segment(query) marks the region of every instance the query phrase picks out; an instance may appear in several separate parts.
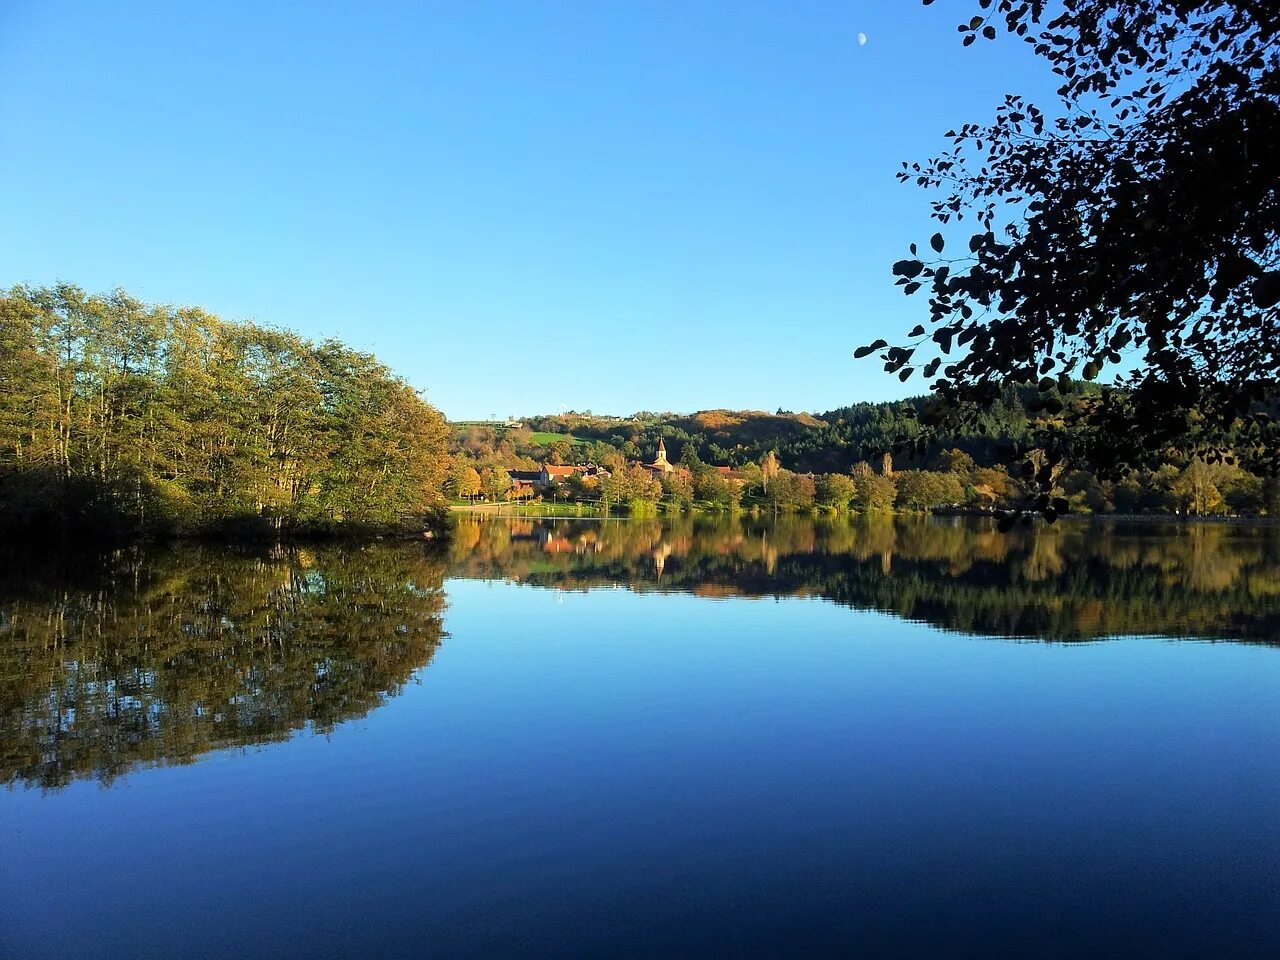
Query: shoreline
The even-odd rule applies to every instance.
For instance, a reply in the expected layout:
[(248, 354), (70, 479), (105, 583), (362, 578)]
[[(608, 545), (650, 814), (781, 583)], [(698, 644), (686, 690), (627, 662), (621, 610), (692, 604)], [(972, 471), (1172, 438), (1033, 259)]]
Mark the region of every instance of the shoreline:
[[(449, 514), (461, 516), (486, 516), (515, 518), (584, 519), (662, 519), (674, 516), (770, 516), (772, 511), (756, 509), (734, 511), (690, 510), (674, 514), (658, 508), (654, 513), (637, 516), (626, 513), (604, 512), (594, 506), (568, 504), (532, 506), (503, 503), (483, 503), (471, 505), (450, 505)], [(1257, 516), (1108, 513), (1071, 513), (1061, 515), (1058, 522), (1082, 521), (1086, 522), (1149, 523), (1183, 525), (1280, 526), (1280, 516)], [(904, 517), (932, 517), (942, 519), (964, 518), (998, 520), (1002, 514), (990, 511), (954, 509), (929, 511), (878, 511), (875, 516)], [(853, 519), (874, 515), (866, 512), (802, 511), (778, 514), (782, 516), (842, 517)]]

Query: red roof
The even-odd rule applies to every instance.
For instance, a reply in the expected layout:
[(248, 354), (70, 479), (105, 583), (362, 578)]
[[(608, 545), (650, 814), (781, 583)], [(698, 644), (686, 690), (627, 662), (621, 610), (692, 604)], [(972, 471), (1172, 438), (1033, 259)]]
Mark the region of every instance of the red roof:
[(569, 465), (548, 465), (542, 467), (549, 477), (565, 477), (570, 476), (582, 470), (580, 467)]

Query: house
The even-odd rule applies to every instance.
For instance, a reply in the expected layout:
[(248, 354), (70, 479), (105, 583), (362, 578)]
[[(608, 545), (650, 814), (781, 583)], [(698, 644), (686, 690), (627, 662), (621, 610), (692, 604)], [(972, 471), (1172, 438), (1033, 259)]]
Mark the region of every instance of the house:
[(607, 478), (611, 474), (607, 470), (594, 464), (578, 465), (564, 465), (545, 464), (537, 471), (522, 471), (512, 470), (508, 471), (514, 487), (521, 488), (526, 486), (533, 490), (539, 491), (548, 489), (555, 483), (564, 481), (573, 476), (601, 479)]
[(543, 464), (540, 476), (540, 485), (545, 488), (556, 482), (561, 481), (582, 472), (586, 468), (573, 465), (561, 465)]
[(509, 499), (518, 500), (526, 500), (532, 498), (536, 493), (536, 488), (532, 482), (513, 478), (511, 487), (508, 493)]

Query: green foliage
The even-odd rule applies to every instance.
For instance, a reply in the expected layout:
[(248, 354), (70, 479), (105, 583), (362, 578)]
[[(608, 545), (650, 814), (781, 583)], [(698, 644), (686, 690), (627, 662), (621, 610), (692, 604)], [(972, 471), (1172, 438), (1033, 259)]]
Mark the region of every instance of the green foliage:
[(695, 500), (715, 510), (737, 510), (741, 504), (745, 485), (742, 480), (727, 478), (715, 469), (703, 467), (694, 477)]
[(817, 500), (819, 504), (838, 511), (848, 510), (852, 502), (857, 495), (857, 487), (853, 478), (842, 474), (823, 474), (817, 481)]
[(813, 476), (805, 474), (797, 474), (784, 469), (779, 469), (770, 482), (766, 496), (767, 502), (776, 510), (792, 512), (800, 512), (810, 510), (814, 507), (816, 499), (816, 482)]
[(606, 508), (624, 507), (633, 513), (650, 513), (664, 493), (660, 480), (655, 479), (649, 471), (637, 465), (630, 465), (615, 472), (601, 483), (601, 498)]
[(966, 499), (963, 485), (959, 477), (950, 473), (920, 470), (916, 471), (898, 471), (894, 474), (897, 490), (897, 502), (908, 509), (922, 511), (942, 506), (961, 505)]
[(441, 415), (377, 360), (332, 341), (316, 345), (284, 331), (226, 322), (197, 309), (148, 306), (121, 292), (91, 296), (71, 285), (52, 288), (14, 287), (0, 303), (0, 529), (113, 535), (234, 531), (264, 534), (393, 526), (438, 512), (449, 464), (446, 426)]
[(860, 463), (854, 467), (852, 478), (855, 490), (850, 502), (851, 507), (858, 512), (872, 512), (887, 511), (893, 508), (897, 495), (897, 487), (894, 477), (874, 473), (866, 463)]
[(677, 510), (687, 510), (692, 506), (695, 493), (693, 479), (688, 475), (681, 472), (674, 472), (663, 476), (660, 482), (662, 491), (662, 501)]

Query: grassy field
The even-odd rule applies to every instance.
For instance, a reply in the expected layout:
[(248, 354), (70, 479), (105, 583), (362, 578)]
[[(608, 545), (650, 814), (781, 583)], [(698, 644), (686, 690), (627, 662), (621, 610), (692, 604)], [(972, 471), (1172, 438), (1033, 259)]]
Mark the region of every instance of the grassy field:
[(571, 435), (560, 434), (548, 432), (532, 432), (530, 436), (530, 442), (543, 446), (548, 445), (558, 441), (567, 440), (572, 444), (579, 445), (587, 442)]

